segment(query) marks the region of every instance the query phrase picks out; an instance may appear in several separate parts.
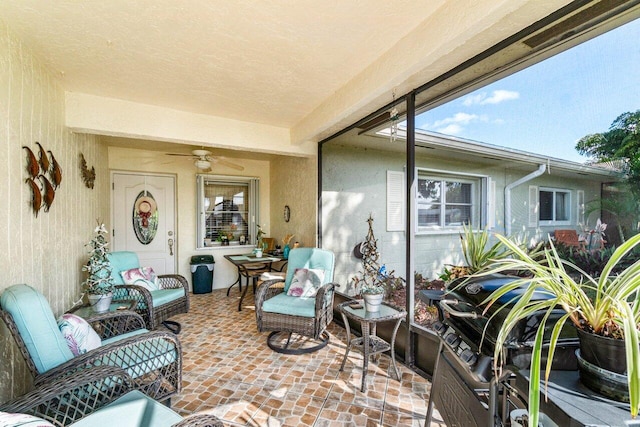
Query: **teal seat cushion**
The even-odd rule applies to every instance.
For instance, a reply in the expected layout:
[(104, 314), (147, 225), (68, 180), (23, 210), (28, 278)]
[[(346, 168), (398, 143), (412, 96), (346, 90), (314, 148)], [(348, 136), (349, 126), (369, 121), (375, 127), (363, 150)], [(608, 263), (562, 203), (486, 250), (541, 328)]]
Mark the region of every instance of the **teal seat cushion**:
[(133, 331), (119, 335), (106, 339), (102, 341), (102, 346), (107, 345), (111, 343), (116, 342), (129, 337), (138, 335), (143, 334), (149, 332), (147, 329), (140, 329)]
[(159, 427), (169, 427), (181, 421), (182, 417), (166, 406), (148, 397), (140, 391), (135, 390), (128, 393), (109, 404), (101, 408), (71, 425), (74, 427), (86, 427), (107, 426), (130, 427), (148, 426)]
[[(172, 343), (160, 338), (156, 338), (149, 341), (140, 342), (136, 344), (137, 348), (135, 352), (128, 349), (120, 349), (117, 353), (118, 365), (122, 368), (133, 378), (137, 378), (155, 370), (174, 363), (177, 359), (176, 349)], [(129, 337), (147, 333), (147, 329), (141, 329), (104, 340), (103, 345), (114, 343)], [(113, 355), (109, 355), (104, 357), (106, 365), (106, 359), (113, 360)]]
[(262, 307), (264, 312), (268, 312), (275, 313), (312, 318), (315, 317), (315, 297), (299, 297), (289, 296), (284, 293), (281, 293), (264, 301)]
[(135, 252), (127, 251), (119, 251), (106, 254), (112, 267), (111, 276), (116, 285), (124, 285), (125, 283), (120, 273), (131, 269), (140, 267), (138, 256)]
[(57, 322), (47, 300), (40, 292), (25, 284), (17, 284), (6, 288), (0, 297), (0, 307), (11, 315), (30, 355), (39, 373), (44, 373), (74, 357), (58, 327)]
[(163, 289), (151, 291), (151, 294), (154, 307), (158, 307), (181, 298), (185, 295), (185, 289), (181, 287), (182, 288), (168, 289)]
[(284, 293), (288, 292), (297, 269), (324, 270), (324, 276), (322, 281), (322, 285), (329, 283), (333, 281), (334, 262), (334, 256), (333, 252), (326, 250), (314, 248), (298, 248), (291, 250), (288, 259), (288, 266), (285, 282)]

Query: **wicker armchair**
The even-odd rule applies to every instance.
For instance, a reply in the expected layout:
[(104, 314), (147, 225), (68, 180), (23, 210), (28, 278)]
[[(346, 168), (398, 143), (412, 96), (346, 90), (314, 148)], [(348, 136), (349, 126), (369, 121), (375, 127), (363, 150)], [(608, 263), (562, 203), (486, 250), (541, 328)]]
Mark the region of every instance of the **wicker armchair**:
[[(319, 350), (328, 344), (329, 338), (326, 328), (333, 319), (333, 309), (334, 291), (337, 284), (333, 283), (334, 255), (331, 251), (314, 248), (299, 248), (291, 251), (289, 255), (287, 272), (283, 287), (282, 279), (266, 280), (259, 286), (255, 296), (255, 304), (257, 327), (260, 332), (272, 331), (267, 340), (268, 347), (277, 352), (288, 354), (297, 354), (308, 353)], [(324, 272), (322, 283), (314, 297), (299, 297), (287, 295), (288, 290), (298, 269), (318, 269)], [(300, 347), (290, 347), (292, 334), (297, 334), (318, 341), (315, 345)], [(289, 335), (285, 343), (278, 339), (281, 332), (285, 332)]]
[(223, 427), (222, 421), (212, 415), (196, 415), (184, 418), (165, 406), (134, 390), (132, 378), (122, 369), (109, 366), (99, 366), (83, 370), (76, 375), (66, 377), (41, 384), (38, 388), (8, 403), (0, 405), (0, 411), (12, 413), (28, 414), (40, 418), (60, 427), (71, 425), (77, 426), (116, 425), (120, 427), (139, 426), (171, 426), (177, 427), (196, 426)]
[(168, 332), (141, 330), (145, 323), (138, 314), (131, 312), (117, 312), (98, 315), (87, 320), (101, 336), (102, 345), (77, 356), (73, 355), (59, 329), (51, 308), (43, 295), (32, 287), (22, 284), (9, 286), (0, 297), (0, 314), (14, 338), (23, 357), (34, 378), (34, 383), (36, 387), (46, 382), (75, 375), (80, 371), (93, 366), (106, 365), (123, 368), (133, 378), (134, 387), (155, 399), (164, 400), (180, 392), (182, 376), (182, 360), (180, 343), (175, 335)]
[(159, 275), (158, 279), (160, 290), (150, 291), (142, 286), (125, 284), (120, 273), (127, 270), (140, 267), (138, 256), (134, 252), (124, 251), (118, 251), (107, 254), (112, 267), (111, 276), (117, 285), (114, 294), (114, 299), (133, 299), (138, 301), (135, 309), (144, 319), (149, 329), (155, 329), (162, 324), (177, 334), (180, 330), (180, 326), (177, 322), (167, 321), (170, 317), (182, 313), (187, 313), (189, 309), (189, 291), (187, 279), (180, 275)]

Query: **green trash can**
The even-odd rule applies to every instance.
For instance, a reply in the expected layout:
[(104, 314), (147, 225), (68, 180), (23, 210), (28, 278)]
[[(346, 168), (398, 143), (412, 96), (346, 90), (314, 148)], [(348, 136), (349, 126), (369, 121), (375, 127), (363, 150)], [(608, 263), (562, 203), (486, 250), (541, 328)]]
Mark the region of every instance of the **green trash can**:
[(194, 294), (212, 293), (212, 287), (214, 267), (214, 259), (212, 255), (198, 255), (191, 257), (190, 268), (192, 275), (192, 285)]

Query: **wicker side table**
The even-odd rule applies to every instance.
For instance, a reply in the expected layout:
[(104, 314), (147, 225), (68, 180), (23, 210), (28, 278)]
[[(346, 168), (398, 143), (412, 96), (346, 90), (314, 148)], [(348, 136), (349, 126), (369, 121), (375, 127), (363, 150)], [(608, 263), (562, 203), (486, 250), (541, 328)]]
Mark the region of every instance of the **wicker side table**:
[[(395, 359), (395, 340), (397, 332), (401, 322), (406, 316), (406, 311), (395, 307), (383, 302), (379, 312), (367, 312), (362, 303), (360, 308), (351, 307), (354, 301), (347, 301), (338, 306), (346, 328), (348, 344), (341, 364), (340, 371), (344, 371), (344, 366), (349, 353), (353, 349), (363, 353), (363, 371), (361, 388), (361, 392), (365, 392), (366, 388), (366, 376), (368, 369), (369, 357), (388, 351), (390, 352), (393, 368), (397, 380), (401, 380)], [(390, 343), (376, 336), (376, 326), (378, 322), (396, 321), (390, 341)], [(350, 330), (349, 318), (360, 322), (362, 331), (362, 336), (357, 338), (353, 337)]]

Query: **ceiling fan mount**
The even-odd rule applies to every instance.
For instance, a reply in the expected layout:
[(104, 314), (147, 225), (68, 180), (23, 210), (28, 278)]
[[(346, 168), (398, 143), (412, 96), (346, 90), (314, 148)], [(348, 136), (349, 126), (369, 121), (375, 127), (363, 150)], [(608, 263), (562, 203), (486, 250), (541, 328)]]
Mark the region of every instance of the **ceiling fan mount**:
[(212, 172), (212, 165), (217, 164), (223, 165), (240, 171), (244, 170), (244, 167), (228, 160), (221, 156), (213, 156), (209, 150), (201, 149), (193, 149), (190, 154), (174, 153), (167, 153), (167, 155), (176, 156), (191, 157), (196, 168), (204, 172)]

